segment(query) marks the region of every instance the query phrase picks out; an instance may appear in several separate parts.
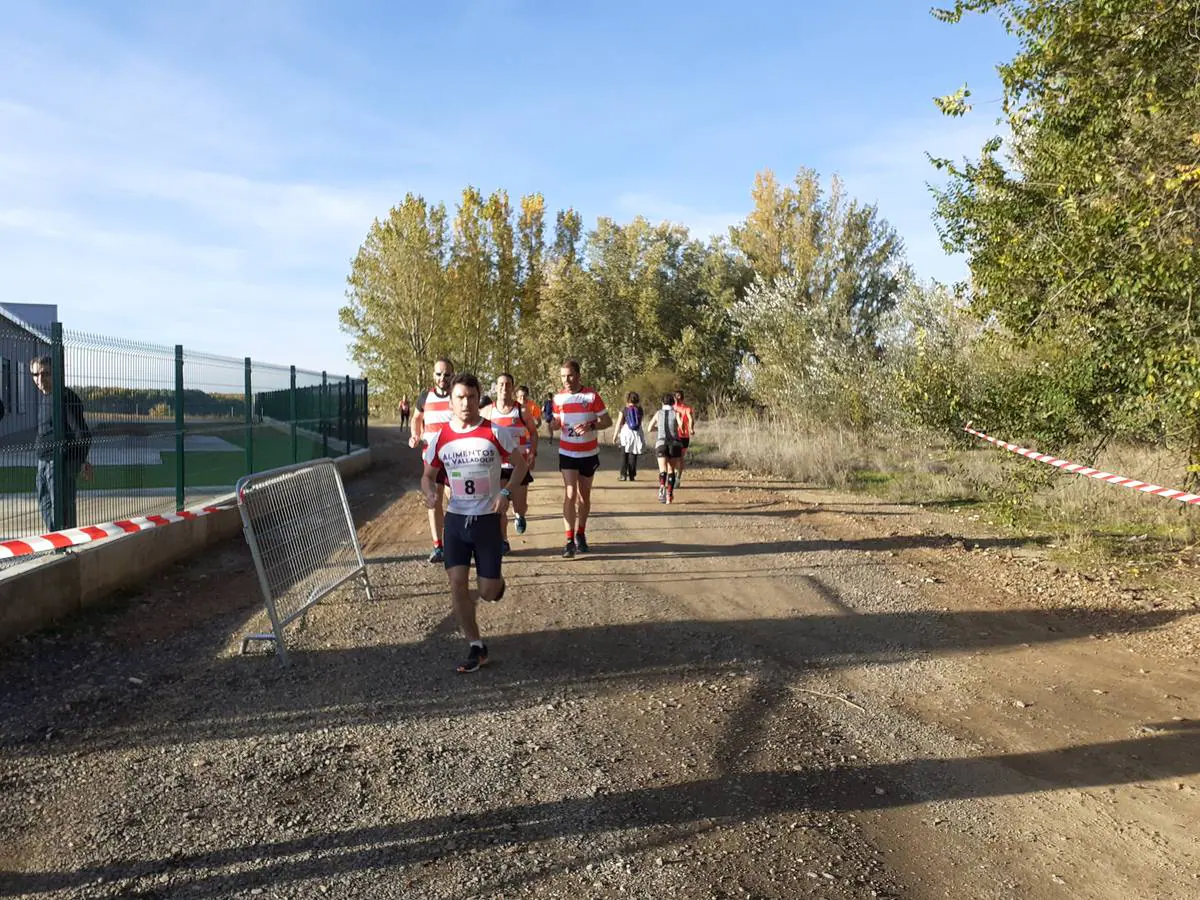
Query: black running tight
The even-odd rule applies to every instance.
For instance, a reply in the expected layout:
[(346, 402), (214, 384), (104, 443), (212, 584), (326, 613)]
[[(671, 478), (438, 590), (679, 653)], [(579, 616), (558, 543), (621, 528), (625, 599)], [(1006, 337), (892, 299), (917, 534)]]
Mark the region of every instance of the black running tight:
[(636, 476), (637, 472), (637, 466), (638, 456), (636, 453), (624, 452), (621, 473), (631, 478)]

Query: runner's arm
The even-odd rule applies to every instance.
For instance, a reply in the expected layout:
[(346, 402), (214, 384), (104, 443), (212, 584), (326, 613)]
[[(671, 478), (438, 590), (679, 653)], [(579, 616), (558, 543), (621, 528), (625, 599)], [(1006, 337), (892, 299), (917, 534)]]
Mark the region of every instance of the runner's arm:
[(539, 439), (538, 434), (537, 419), (529, 414), (528, 410), (522, 410), (521, 417), (524, 425), (530, 437), (530, 455), (536, 457)]
[(606, 409), (599, 413), (597, 420), (594, 423), (596, 430), (606, 429), (612, 426), (613, 420), (607, 409)]
[(514, 448), (509, 457), (509, 461), (512, 463), (513, 471), (510, 476), (509, 485), (520, 485), (525, 476), (529, 470), (529, 463), (524, 454)]
[(437, 494), (436, 483), (437, 471), (433, 466), (426, 462), (424, 466), (423, 474), (421, 480), (421, 491), (427, 507), (431, 509), (435, 508), (437, 504)]
[(414, 448), (419, 445), (424, 428), (424, 418), (423, 411), (419, 410), (410, 417), (410, 434), (409, 445)]

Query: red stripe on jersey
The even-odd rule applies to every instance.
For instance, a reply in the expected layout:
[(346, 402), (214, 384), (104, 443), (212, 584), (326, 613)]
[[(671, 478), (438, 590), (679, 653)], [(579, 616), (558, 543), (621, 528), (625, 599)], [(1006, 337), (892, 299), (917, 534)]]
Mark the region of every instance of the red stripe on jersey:
[(595, 412), (595, 404), (591, 402), (586, 403), (570, 402), (557, 407), (556, 411), (561, 413), (568, 414), (574, 413), (577, 414), (583, 414)]
[(519, 443), (522, 448), (531, 444), (529, 431), (521, 417), (522, 410), (515, 406), (511, 412), (504, 414), (496, 412), (492, 413), (491, 421), (498, 426), (515, 429), (520, 428)]
[(491, 419), (492, 422), (502, 427), (512, 428), (520, 425), (524, 427), (521, 419), (519, 410), (515, 409), (511, 413), (505, 414), (494, 413)]
[(497, 448), (502, 463), (507, 463), (510, 455), (497, 438), (493, 427), (493, 423), (485, 419), (482, 423), (468, 432), (463, 433), (455, 431), (448, 422), (439, 426), (436, 434), (429, 442), (424, 455), (427, 462), (434, 468), (443, 468), (443, 464), (440, 458), (440, 452), (457, 440), (471, 438), (479, 438), (489, 441)]

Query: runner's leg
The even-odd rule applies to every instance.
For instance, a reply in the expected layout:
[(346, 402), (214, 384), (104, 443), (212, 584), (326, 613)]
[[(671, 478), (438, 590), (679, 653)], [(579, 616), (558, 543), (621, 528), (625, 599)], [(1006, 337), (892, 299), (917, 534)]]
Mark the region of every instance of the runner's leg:
[(590, 500), (593, 480), (592, 476), (585, 478), (581, 476), (578, 480), (578, 490), (576, 524), (576, 535), (585, 533), (588, 516), (590, 511)]
[(472, 526), (472, 533), (480, 599), (487, 602), (494, 602), (501, 598), (504, 586), (502, 575), (501, 525), (507, 517), (494, 514), (477, 517)]
[(456, 566), (447, 570), (450, 582), (453, 611), (461, 631), (469, 642), (480, 640), (480, 636), (476, 613), (476, 602), (471, 592), (469, 582), (469, 566)]
[(577, 505), (577, 499), (579, 480), (579, 474), (577, 470), (565, 469), (561, 471), (564, 487), (563, 512), (563, 520), (568, 542), (574, 539), (576, 527)]
[[(508, 531), (509, 523), (507, 515), (497, 517), (500, 519), (500, 525), (501, 539), (506, 542), (508, 537)], [(502, 468), (501, 483), (502, 487), (507, 487), (512, 491), (511, 482), (511, 469), (506, 470)], [(510, 504), (513, 502), (510, 497)]]
[(528, 509), (528, 484), (522, 484), (517, 486), (510, 486), (512, 507), (515, 514), (522, 517), (526, 516)]
[(441, 561), (445, 528), (444, 495), (444, 485), (439, 482), (436, 486), (437, 502), (434, 508), (427, 510), (428, 519), (434, 550), (430, 557), (431, 562)]

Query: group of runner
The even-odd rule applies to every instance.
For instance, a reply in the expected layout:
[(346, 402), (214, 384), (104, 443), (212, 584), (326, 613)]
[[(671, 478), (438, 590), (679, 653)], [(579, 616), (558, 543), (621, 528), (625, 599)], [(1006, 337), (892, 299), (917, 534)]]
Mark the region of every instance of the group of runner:
[[(586, 534), (594, 475), (599, 467), (599, 435), (614, 424), (598, 391), (582, 384), (579, 362), (565, 359), (558, 370), (562, 387), (543, 409), (531, 399), (527, 386), (516, 386), (512, 375), (503, 372), (495, 381), (495, 398), (486, 398), (475, 375), (455, 374), (452, 362), (443, 356), (434, 363), (434, 386), (419, 396), (411, 423), (410, 447), (424, 446), (421, 490), (426, 503), (433, 545), (428, 562), (443, 564), (448, 574), (453, 611), (469, 646), (467, 658), (456, 666), (459, 673), (474, 672), (489, 660), (478, 626), (475, 599), (468, 580), (473, 558), (478, 580), (477, 599), (495, 603), (505, 595), (501, 558), (510, 551), (508, 536), (510, 505), (517, 535), (527, 531), (528, 492), (538, 455), (540, 425), (545, 418), (551, 440), (559, 432), (558, 465), (564, 487), (562, 514), (565, 530), (564, 559), (591, 551)], [(656, 451), (659, 467), (659, 501), (672, 503), (695, 424), (691, 409), (684, 404), (682, 391), (666, 395), (648, 428), (657, 432)], [(625, 413), (613, 434), (618, 443), (627, 427), (642, 431), (640, 414), (633, 426)], [(447, 486), (451, 497), (444, 505)]]

